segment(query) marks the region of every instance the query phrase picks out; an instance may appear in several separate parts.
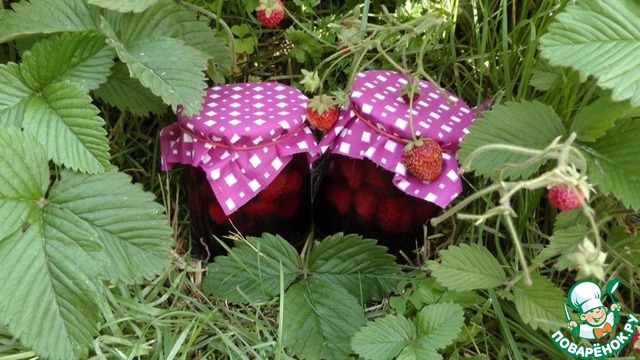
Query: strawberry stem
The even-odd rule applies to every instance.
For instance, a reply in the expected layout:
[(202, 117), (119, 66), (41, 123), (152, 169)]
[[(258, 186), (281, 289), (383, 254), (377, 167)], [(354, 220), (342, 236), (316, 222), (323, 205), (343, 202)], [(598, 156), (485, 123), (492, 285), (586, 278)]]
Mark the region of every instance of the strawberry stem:
[(409, 123), (411, 135), (414, 142), (417, 142), (418, 140), (416, 136), (414, 128), (413, 115), (413, 95), (419, 83), (419, 79), (416, 75), (411, 76), (413, 77), (408, 78), (410, 88), (409, 89)]

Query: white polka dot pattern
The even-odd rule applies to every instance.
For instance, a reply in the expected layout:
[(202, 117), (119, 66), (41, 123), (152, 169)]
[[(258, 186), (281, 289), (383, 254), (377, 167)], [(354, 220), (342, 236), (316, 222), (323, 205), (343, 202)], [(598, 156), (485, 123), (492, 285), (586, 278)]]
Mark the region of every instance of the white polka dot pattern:
[(199, 114), (191, 118), (184, 116), (180, 107), (177, 112), (178, 122), (164, 128), (161, 133), (161, 166), (163, 170), (171, 169), (174, 164), (185, 164), (202, 168), (205, 172), (215, 195), (226, 214), (231, 214), (251, 199), (271, 182), (289, 162), (294, 154), (307, 153), (310, 163), (319, 156), (318, 146), (310, 129), (305, 123), (308, 98), (297, 89), (275, 82), (229, 84), (208, 89), (205, 96), (203, 108)]
[[(405, 144), (385, 134), (385, 132), (403, 139), (411, 139), (409, 107), (401, 98), (401, 90), (407, 82), (406, 77), (399, 73), (388, 71), (375, 70), (359, 73), (353, 83), (349, 110), (343, 110), (334, 128), (327, 133), (320, 143), (321, 151), (340, 154), (359, 159), (368, 158), (380, 166), (395, 173), (393, 183), (402, 191), (412, 196), (427, 200), (443, 208), (447, 206), (462, 190), (458, 164), (453, 153), (443, 153), (443, 168), (440, 176), (430, 182), (420, 180), (408, 172), (401, 162), (402, 152)], [(413, 120), (416, 136), (424, 136), (436, 140), (443, 148), (456, 149), (468, 126), (472, 124), (477, 109), (471, 109), (461, 100), (446, 92), (453, 103), (449, 103), (433, 84), (420, 80), (420, 87), (422, 94), (419, 100), (413, 104)], [(384, 132), (377, 132), (355, 115), (356, 110), (371, 123)]]

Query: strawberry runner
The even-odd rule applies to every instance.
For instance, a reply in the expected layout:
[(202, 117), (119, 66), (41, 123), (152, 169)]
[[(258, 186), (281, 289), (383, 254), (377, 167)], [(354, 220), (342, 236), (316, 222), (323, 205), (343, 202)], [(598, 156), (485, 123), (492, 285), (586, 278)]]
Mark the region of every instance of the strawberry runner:
[(295, 154), (306, 153), (310, 164), (319, 157), (318, 146), (310, 129), (305, 122), (308, 98), (297, 89), (275, 82), (261, 82), (223, 85), (207, 89), (201, 112), (193, 117), (185, 116), (181, 107), (177, 112), (178, 122), (164, 128), (160, 133), (161, 151), (161, 168), (168, 171), (175, 164), (183, 164), (202, 168), (218, 201), (226, 215), (231, 214), (245, 204), (271, 183), (290, 161)]
[[(412, 117), (409, 114), (409, 105), (402, 100), (401, 93), (407, 82), (407, 77), (394, 71), (373, 70), (359, 73), (353, 82), (349, 108), (341, 111), (339, 118), (335, 125), (320, 142), (321, 151), (339, 154), (358, 159), (367, 158), (383, 168), (394, 173), (393, 182), (397, 188), (409, 195), (432, 202), (442, 208), (446, 207), (462, 190), (458, 164), (454, 154), (462, 137), (467, 131), (467, 127), (472, 124), (476, 115), (476, 108), (472, 109), (461, 100), (445, 91), (446, 97), (431, 83), (421, 80), (418, 87), (422, 93), (417, 101), (413, 103)], [(412, 118), (416, 137), (422, 136), (434, 139), (443, 149), (443, 163), (441, 175), (430, 182), (420, 180), (408, 172), (402, 162), (402, 153), (407, 141), (413, 139), (409, 122)]]

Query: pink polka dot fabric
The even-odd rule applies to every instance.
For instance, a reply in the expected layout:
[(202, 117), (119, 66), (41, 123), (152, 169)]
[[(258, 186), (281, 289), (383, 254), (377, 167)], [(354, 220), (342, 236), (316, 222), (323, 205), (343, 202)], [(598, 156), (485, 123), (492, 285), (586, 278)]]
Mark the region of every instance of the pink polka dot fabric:
[(318, 146), (311, 130), (305, 123), (308, 98), (295, 88), (275, 82), (261, 82), (224, 85), (208, 89), (199, 115), (189, 118), (183, 115), (181, 107), (177, 111), (178, 122), (164, 128), (160, 133), (161, 149), (161, 168), (168, 171), (175, 164), (184, 164), (202, 168), (205, 172), (217, 199), (228, 216), (250, 200), (273, 180), (289, 162), (294, 154), (307, 153), (310, 163), (319, 156)]
[[(443, 153), (443, 168), (440, 176), (430, 182), (420, 180), (408, 172), (401, 161), (402, 153), (405, 143), (385, 134), (391, 134), (402, 139), (412, 139), (411, 132), (409, 106), (401, 98), (402, 89), (407, 83), (407, 78), (398, 72), (374, 70), (360, 73), (353, 82), (349, 108), (342, 111), (336, 124), (319, 143), (322, 153), (326, 151), (359, 159), (368, 158), (378, 165), (395, 173), (393, 183), (402, 191), (412, 196), (426, 200), (444, 208), (461, 192), (462, 188), (458, 164), (452, 151)], [(452, 103), (431, 83), (421, 80), (419, 86), (422, 93), (419, 99), (413, 104), (412, 117), (414, 130), (417, 137), (422, 136), (434, 139), (445, 149), (456, 150), (463, 135), (467, 132), (466, 128), (473, 123), (476, 111), (450, 93), (446, 93)], [(356, 116), (356, 112), (382, 131), (377, 131)]]

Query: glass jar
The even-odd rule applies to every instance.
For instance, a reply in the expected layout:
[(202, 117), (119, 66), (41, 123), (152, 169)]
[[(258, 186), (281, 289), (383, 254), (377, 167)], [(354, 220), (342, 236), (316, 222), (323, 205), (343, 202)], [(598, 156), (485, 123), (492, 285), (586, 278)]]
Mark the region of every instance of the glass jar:
[(324, 176), (315, 199), (315, 223), (317, 231), (325, 235), (339, 232), (359, 234), (367, 238), (376, 239), (393, 253), (415, 249), (415, 241), (422, 238), (423, 229), (422, 225), (426, 223), (438, 208), (435, 204), (406, 194), (396, 187), (392, 181), (394, 173), (379, 166), (367, 159), (356, 159), (337, 154), (331, 154), (325, 163)]
[(275, 82), (224, 85), (208, 89), (202, 109), (196, 116), (186, 117), (180, 107), (177, 112), (178, 122), (167, 127), (161, 132), (162, 168), (168, 170), (175, 164), (185, 164), (192, 225), (191, 247), (196, 254), (215, 255), (224, 253), (224, 249), (214, 237), (220, 239), (236, 231), (245, 236), (259, 236), (264, 232), (278, 234), (299, 248), (311, 229), (311, 164), (318, 156), (318, 149), (312, 132), (305, 123), (307, 98), (297, 89)]
[[(323, 177), (315, 198), (314, 215), (317, 231), (326, 235), (334, 232), (357, 233), (377, 240), (397, 255), (398, 251), (411, 251), (422, 244), (423, 227), (436, 212), (445, 207), (461, 192), (462, 186), (455, 154), (458, 144), (466, 129), (474, 121), (475, 111), (449, 93), (442, 92), (429, 82), (419, 81), (418, 88), (422, 93), (413, 103), (413, 108), (402, 99), (402, 89), (409, 82), (404, 75), (391, 71), (374, 70), (360, 73), (354, 80), (348, 109), (342, 111), (335, 125), (320, 142), (320, 148), (330, 153), (322, 171)], [(442, 173), (432, 181), (422, 181), (407, 171), (401, 160), (404, 147), (413, 137), (427, 137), (437, 141), (443, 152)]]

